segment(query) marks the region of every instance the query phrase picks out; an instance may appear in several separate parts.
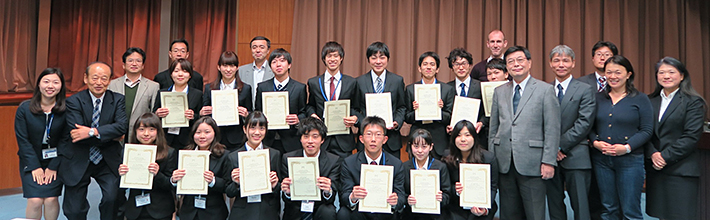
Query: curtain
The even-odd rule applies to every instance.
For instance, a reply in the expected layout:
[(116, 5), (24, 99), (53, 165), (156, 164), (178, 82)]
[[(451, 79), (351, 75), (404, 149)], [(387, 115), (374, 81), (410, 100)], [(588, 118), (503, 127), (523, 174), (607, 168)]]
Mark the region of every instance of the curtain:
[(25, 92), (30, 90), (34, 85), (36, 81), (35, 76), (35, 60), (37, 20), (37, 10), (38, 4), (36, 0), (21, 1), (5, 0), (0, 0), (0, 31), (0, 66), (0, 92)]

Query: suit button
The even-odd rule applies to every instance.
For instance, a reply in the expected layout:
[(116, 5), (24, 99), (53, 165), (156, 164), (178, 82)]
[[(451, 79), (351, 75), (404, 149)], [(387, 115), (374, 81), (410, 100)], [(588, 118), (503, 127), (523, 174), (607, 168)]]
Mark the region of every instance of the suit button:
[(512, 142), (512, 139), (510, 139), (508, 140)]
[(613, 126), (610, 124), (607, 126), (611, 128)]
[(609, 115), (611, 118), (612, 114), (612, 113), (610, 113)]
[(628, 136), (625, 136), (625, 140), (628, 140)]
[(513, 127), (517, 125), (515, 124), (514, 122), (512, 125)]
[(608, 140), (611, 140), (611, 137), (608, 137)]

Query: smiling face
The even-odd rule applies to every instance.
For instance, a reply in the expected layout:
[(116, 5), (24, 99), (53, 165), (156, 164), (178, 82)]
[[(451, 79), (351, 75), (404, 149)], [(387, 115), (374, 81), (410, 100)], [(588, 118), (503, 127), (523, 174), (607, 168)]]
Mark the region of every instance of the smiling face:
[(433, 149), (433, 144), (429, 143), (426, 143), (424, 139), (420, 138), (411, 145), (411, 149), (412, 153), (418, 162), (419, 161), (423, 161), (427, 159), (431, 150)]
[(225, 81), (230, 81), (235, 78), (236, 72), (238, 68), (236, 65), (224, 64), (226, 65), (218, 65), (218, 70), (222, 77), (222, 80)]
[(502, 32), (498, 31), (494, 31), (489, 34), (487, 43), (486, 44), (487, 48), (489, 48), (493, 57), (501, 57), (504, 51), (503, 51), (507, 46), (507, 39), (506, 41), (504, 35)]
[(320, 147), (324, 141), (324, 140), (320, 135), (319, 131), (315, 129), (314, 129), (304, 134), (300, 137), (301, 144), (306, 154), (305, 156), (310, 157), (314, 157), (319, 154), (320, 148)]
[(527, 59), (526, 54), (522, 51), (517, 51), (510, 54), (506, 58), (506, 63), (508, 71), (517, 82), (521, 81), (525, 79), (529, 75), (529, 71), (531, 67), (531, 61)]
[(614, 90), (625, 89), (626, 83), (629, 78), (633, 73), (628, 71), (624, 66), (614, 63), (610, 61), (605, 68), (605, 74), (607, 78), (607, 84)]
[(461, 80), (465, 79), (470, 73), (471, 69), (472, 71), (472, 66), (465, 58), (461, 57), (456, 57), (455, 61), (453, 64), (453, 70), (457, 78)]
[(456, 147), (462, 152), (466, 152), (471, 150), (474, 144), (474, 139), (472, 135), (469, 131), (467, 127), (463, 127), (459, 133), (455, 140)]
[(255, 148), (259, 146), (263, 140), (264, 136), (266, 132), (266, 128), (263, 126), (255, 125), (257, 126), (244, 126), (243, 129), (247, 137), (247, 144), (252, 147)]
[(382, 53), (378, 53), (380, 52), (374, 54), (368, 58), (368, 62), (374, 72), (379, 75), (380, 74), (385, 70), (388, 64), (388, 58)]
[(182, 86), (186, 85), (190, 78), (190, 73), (182, 69), (181, 64), (177, 63), (175, 68), (172, 73), (171, 76), (175, 85), (178, 86), (182, 87)]
[(434, 58), (430, 56), (424, 58), (421, 64), (418, 68), (419, 72), (420, 72), (423, 79), (430, 80), (434, 79), (436, 75), (439, 71), (439, 69)]
[(658, 70), (657, 77), (657, 81), (664, 89), (666, 91), (670, 93), (676, 90), (684, 79), (683, 74), (674, 67), (670, 65), (666, 64), (662, 64)]
[(48, 75), (43, 76), (39, 84), (39, 90), (43, 97), (46, 98), (51, 99), (55, 97), (60, 92), (62, 85), (62, 83), (60, 77), (56, 74), (46, 74)]
[(213, 128), (209, 124), (205, 123), (201, 123), (196, 130), (193, 138), (196, 145), (201, 149), (206, 149), (211, 145), (214, 140), (215, 136), (215, 132)]
[(339, 70), (343, 59), (340, 55), (338, 51), (334, 51), (327, 54), (324, 61), (328, 70), (328, 72), (332, 74), (332, 75), (336, 74)]
[(155, 141), (157, 136), (158, 131), (157, 128), (153, 127), (148, 127), (141, 123), (136, 129), (136, 137), (141, 144), (154, 144)]
[(110, 81), (111, 73), (110, 67), (105, 64), (101, 63), (95, 63), (90, 66), (88, 73), (84, 74), (84, 81), (88, 88), (91, 93), (96, 97), (100, 97), (104, 94), (107, 89), (108, 85)]
[[(611, 49), (607, 47), (601, 47), (595, 51), (592, 59), (594, 67), (599, 70), (604, 70), (604, 63), (605, 63), (607, 59), (611, 58), (613, 55), (613, 53)], [(600, 75), (605, 73), (602, 71), (598, 72)]]
[(267, 56), (269, 53), (269, 48), (266, 40), (256, 40), (252, 41), (250, 46), (251, 48), (252, 55), (255, 61), (259, 62), (265, 60)]
[(575, 61), (570, 55), (555, 54), (549, 63), (550, 67), (552, 68), (555, 73), (557, 78), (559, 81), (563, 81), (567, 79), (571, 74), (571, 70), (575, 67)]
[(144, 63), (143, 58), (139, 53), (135, 52), (133, 52), (133, 53), (126, 57), (125, 62), (123, 65), (123, 67), (126, 73), (133, 74), (140, 74), (144, 69)]

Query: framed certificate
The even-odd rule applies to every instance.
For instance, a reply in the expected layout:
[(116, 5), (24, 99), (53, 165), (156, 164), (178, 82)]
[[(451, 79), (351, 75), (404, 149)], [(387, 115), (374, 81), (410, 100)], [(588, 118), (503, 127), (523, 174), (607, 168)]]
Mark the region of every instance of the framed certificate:
[(268, 129), (271, 130), (288, 129), (290, 128), (286, 121), (286, 118), (289, 113), (289, 97), (287, 91), (280, 92), (262, 92), (262, 101), (263, 111), (269, 122)]
[(411, 193), (416, 199), (417, 203), (412, 208), (412, 213), (440, 214), (440, 202), (436, 200), (436, 195), (439, 190), (440, 192), (440, 181), (439, 170), (410, 170), (410, 183)]
[(485, 116), (490, 117), (491, 111), (492, 100), (495, 88), (508, 82), (509, 81), (497, 81), (493, 82), (481, 82), (481, 91), (483, 103), (484, 104)]
[(154, 175), (148, 171), (148, 166), (155, 161), (156, 158), (157, 146), (152, 145), (125, 144), (123, 156), (123, 164), (128, 165), (129, 171), (125, 175), (121, 176), (120, 188), (147, 189), (152, 189), (153, 179)]
[(168, 109), (169, 113), (166, 117), (162, 118), (162, 128), (181, 127), (189, 127), (189, 120), (184, 116), (184, 112), (188, 109), (188, 105), (187, 94), (183, 92), (160, 92), (161, 106)]
[(480, 108), (480, 104), (481, 100), (478, 99), (459, 96), (455, 96), (452, 114), (451, 119), (450, 126), (453, 127), (461, 120), (468, 120), (474, 124), (477, 122)]
[(441, 120), (442, 118), (441, 108), (439, 107), (438, 102), (441, 98), (440, 91), (440, 84), (414, 84), (414, 99), (418, 102), (419, 106), (417, 110), (415, 110), (415, 120), (419, 121), (432, 120)]
[(179, 150), (178, 169), (182, 169), (185, 170), (186, 174), (177, 184), (177, 194), (198, 195), (204, 195), (208, 194), (208, 185), (203, 176), (204, 172), (209, 170), (210, 151), (202, 150)]
[(394, 177), (393, 166), (361, 164), (361, 171), (360, 186), (364, 187), (367, 191), (367, 196), (359, 201), (359, 212), (384, 213), (391, 213), (391, 205), (387, 203), (387, 199), (393, 190), (393, 181)]
[(288, 157), (288, 172), (292, 182), (290, 187), (291, 195), (291, 200), (321, 201), (321, 191), (317, 184), (317, 179), (319, 176), (319, 165), (317, 157)]
[(393, 127), (393, 114), (391, 96), (390, 92), (383, 93), (369, 93), (365, 94), (366, 108), (366, 116), (377, 116), (381, 118), (385, 121), (387, 127)]
[(239, 110), (238, 112), (239, 101), (238, 90), (234, 89), (227, 90), (211, 90), (212, 116), (219, 126), (239, 125)]
[(270, 156), (268, 148), (263, 150), (243, 151), (238, 152), (238, 159), (240, 171), (240, 191), (241, 197), (264, 194), (272, 192), (271, 184), (269, 180), (270, 166)]
[(348, 117), (350, 114), (350, 100), (338, 100), (336, 101), (328, 101), (324, 103), (324, 109), (323, 120), (327, 128), (327, 136), (335, 135), (348, 134), (350, 133), (350, 128), (346, 127), (343, 120), (344, 117)]
[(491, 208), (491, 193), (490, 164), (467, 164), (461, 163), (459, 173), (461, 182), (463, 186), (463, 190), (460, 196), (460, 207), (467, 207)]

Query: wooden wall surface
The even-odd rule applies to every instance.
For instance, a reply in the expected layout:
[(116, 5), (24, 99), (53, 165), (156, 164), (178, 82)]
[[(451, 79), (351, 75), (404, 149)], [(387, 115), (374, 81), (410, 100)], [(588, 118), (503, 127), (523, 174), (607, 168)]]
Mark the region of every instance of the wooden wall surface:
[(271, 52), (277, 48), (283, 48), (290, 52), (293, 26), (294, 6), (294, 0), (269, 0), (251, 1), (243, 0), (239, 1), (238, 10), (237, 54), (240, 59), (240, 65), (242, 65), (253, 62), (249, 45), (252, 38), (256, 36), (266, 36), (271, 42)]
[(0, 189), (21, 187), (21, 181), (19, 175), (19, 158), (17, 154), (18, 149), (14, 129), (14, 118), (17, 107), (17, 104), (9, 106), (0, 106)]

